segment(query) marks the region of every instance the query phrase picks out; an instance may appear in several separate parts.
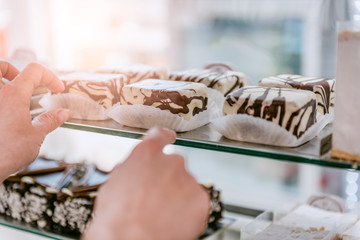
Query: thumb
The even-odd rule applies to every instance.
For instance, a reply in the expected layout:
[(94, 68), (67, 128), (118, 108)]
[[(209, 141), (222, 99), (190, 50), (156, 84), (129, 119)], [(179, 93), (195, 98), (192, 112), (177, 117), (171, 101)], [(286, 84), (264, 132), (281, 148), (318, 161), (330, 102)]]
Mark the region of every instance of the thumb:
[(67, 109), (55, 109), (50, 111), (49, 111), (38, 116), (32, 121), (33, 126), (39, 131), (45, 135), (46, 135), (61, 125), (67, 120), (70, 118), (70, 111)]

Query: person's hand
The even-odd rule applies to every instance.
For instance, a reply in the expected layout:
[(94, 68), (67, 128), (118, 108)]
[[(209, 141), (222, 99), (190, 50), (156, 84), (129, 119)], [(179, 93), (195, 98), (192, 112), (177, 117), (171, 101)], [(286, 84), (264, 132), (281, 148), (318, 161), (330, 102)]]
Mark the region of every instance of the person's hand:
[(167, 155), (162, 152), (164, 146), (175, 141), (175, 132), (168, 130), (155, 128), (150, 130), (142, 142), (137, 145), (126, 161), (114, 169), (108, 180), (100, 189), (96, 201), (94, 218), (83, 238), (87, 240), (94, 239), (140, 239), (155, 240), (167, 239), (176, 240), (197, 239), (206, 228), (210, 205), (209, 195), (185, 169), (184, 158), (179, 155)]
[(55, 74), (48, 69), (36, 63), (29, 63), (21, 73), (13, 66), (9, 63), (5, 61), (0, 61), (0, 73), (1, 77), (8, 79), (9, 83), (1, 85), (0, 94), (0, 166), (0, 183), (9, 175), (29, 165), (37, 156), (41, 145), (46, 135), (53, 130), (62, 124), (68, 119), (70, 114), (68, 110), (62, 109), (58, 109), (47, 112), (39, 116), (32, 120), (30, 113), (30, 103), (34, 87), (40, 84), (45, 86), (54, 92), (59, 92), (63, 91), (64, 87), (62, 83)]

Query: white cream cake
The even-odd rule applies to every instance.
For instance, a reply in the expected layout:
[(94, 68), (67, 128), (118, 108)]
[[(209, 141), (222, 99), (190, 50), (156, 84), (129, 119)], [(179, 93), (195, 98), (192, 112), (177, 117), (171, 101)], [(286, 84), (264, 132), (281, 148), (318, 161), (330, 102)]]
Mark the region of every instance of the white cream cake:
[(247, 87), (243, 87), (227, 96), (223, 106), (223, 115), (236, 114), (245, 114), (264, 119), (272, 122), (284, 128), (297, 137), (299, 137), (310, 127), (316, 122), (316, 95), (312, 92), (293, 89), (272, 88), (266, 87), (249, 86)]
[(155, 107), (180, 116), (187, 120), (199, 113), (206, 110), (208, 98), (206, 86), (202, 84), (189, 82), (182, 82), (152, 79), (148, 79), (139, 82), (124, 86), (122, 90), (121, 103), (123, 105), (137, 105), (137, 104)]
[(102, 105), (106, 110), (115, 104), (120, 101), (121, 90), (126, 80), (126, 76), (122, 74), (105, 74), (86, 72), (76, 72), (74, 73), (67, 74), (59, 77), (62, 82), (64, 83), (65, 89), (62, 93), (70, 93), (74, 94), (79, 95), (92, 100)]
[(285, 88), (305, 90), (313, 91), (316, 95), (318, 105), (317, 110), (322, 114), (328, 113), (332, 112), (334, 108), (335, 98), (335, 79), (331, 79), (312, 77), (307, 77), (298, 75), (284, 74), (280, 74), (282, 75), (273, 76), (263, 79), (259, 81), (259, 86), (270, 87)]

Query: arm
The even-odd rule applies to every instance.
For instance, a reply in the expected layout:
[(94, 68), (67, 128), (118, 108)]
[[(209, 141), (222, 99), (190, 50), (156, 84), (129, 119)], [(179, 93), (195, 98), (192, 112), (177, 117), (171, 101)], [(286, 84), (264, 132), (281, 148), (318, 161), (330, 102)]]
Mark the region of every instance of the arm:
[(100, 190), (96, 202), (94, 219), (84, 237), (85, 240), (100, 239), (177, 239), (195, 239), (203, 232), (207, 224), (207, 220), (210, 207), (210, 200), (207, 193), (185, 169), (184, 158), (179, 155), (167, 155), (162, 152), (164, 145), (175, 142), (175, 132), (158, 128), (150, 130), (144, 139), (133, 151), (126, 161), (115, 168), (110, 177)]
[(41, 84), (47, 87), (54, 92), (61, 92), (64, 87), (60, 80), (48, 69), (36, 63), (30, 63), (21, 73), (9, 63), (4, 61), (0, 61), (0, 76), (11, 81), (0, 88), (0, 114), (1, 118), (0, 127), (0, 183), (9, 175), (29, 165), (37, 156), (41, 145), (46, 135), (60, 125), (69, 118), (69, 111), (64, 109), (58, 109), (47, 112), (39, 116), (32, 120), (30, 114), (30, 103), (34, 87)]

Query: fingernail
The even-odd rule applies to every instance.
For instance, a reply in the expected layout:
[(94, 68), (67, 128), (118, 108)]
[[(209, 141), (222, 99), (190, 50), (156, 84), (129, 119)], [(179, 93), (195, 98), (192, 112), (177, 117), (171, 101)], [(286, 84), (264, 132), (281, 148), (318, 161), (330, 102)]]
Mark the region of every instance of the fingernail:
[(70, 120), (71, 114), (71, 113), (69, 109), (59, 109), (57, 112), (58, 116), (60, 120), (60, 121), (64, 122), (68, 120), (69, 118)]

